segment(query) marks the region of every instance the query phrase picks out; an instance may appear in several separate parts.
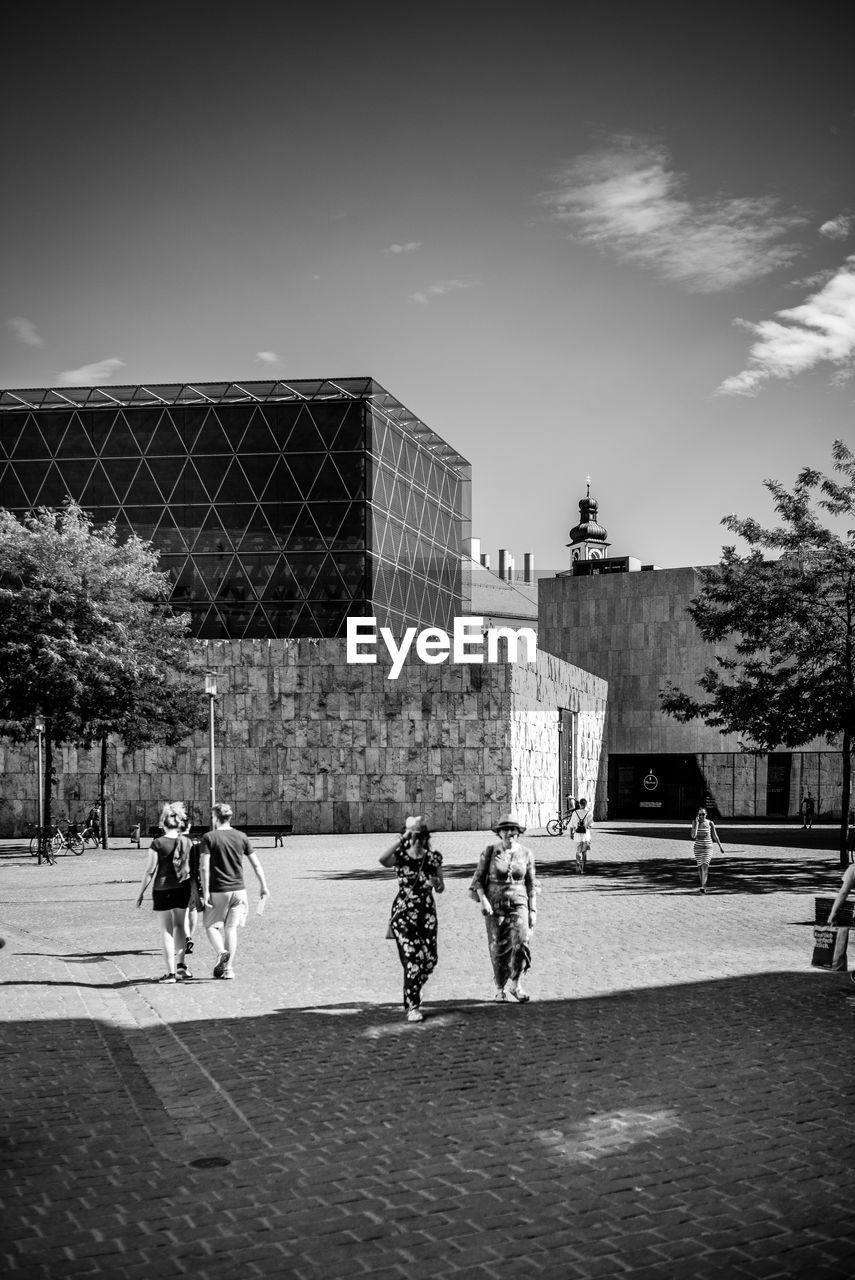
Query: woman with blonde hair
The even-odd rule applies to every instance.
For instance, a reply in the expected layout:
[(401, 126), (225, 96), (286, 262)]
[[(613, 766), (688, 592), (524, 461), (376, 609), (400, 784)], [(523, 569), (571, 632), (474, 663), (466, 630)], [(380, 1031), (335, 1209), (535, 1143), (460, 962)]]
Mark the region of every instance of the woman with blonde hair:
[(182, 802), (164, 804), (159, 821), (163, 834), (151, 842), (136, 906), (140, 907), (149, 884), (153, 878), (152, 901), (160, 928), (162, 950), (166, 971), (159, 981), (163, 983), (173, 983), (193, 977), (185, 963), (187, 909), (190, 901), (191, 888), (190, 861), (191, 841), (182, 832), (187, 820), (186, 808)]

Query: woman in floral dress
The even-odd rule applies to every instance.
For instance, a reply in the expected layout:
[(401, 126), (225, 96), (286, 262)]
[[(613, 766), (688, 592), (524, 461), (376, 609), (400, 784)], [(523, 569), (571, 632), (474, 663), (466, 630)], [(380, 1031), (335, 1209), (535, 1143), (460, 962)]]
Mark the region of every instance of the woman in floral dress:
[(527, 1002), (530, 998), (521, 985), (522, 976), (531, 966), (530, 944), (537, 916), (536, 898), (537, 888), (534, 857), (530, 849), (521, 845), (518, 838), (526, 829), (513, 815), (504, 815), (493, 829), (500, 839), (489, 844), (480, 856), (477, 870), (470, 886), (470, 895), (480, 903), (485, 920), (488, 944), (496, 988), (495, 1000), (507, 1001), (507, 991), (518, 1001)]
[(437, 964), (437, 917), (433, 891), (443, 893), (442, 855), (431, 847), (429, 831), (422, 817), (407, 818), (402, 836), (379, 858), (382, 865), (396, 868), (399, 888), (392, 907), (390, 928), (396, 942), (404, 973), (403, 1000), (407, 1021), (420, 1022), (424, 1019), (420, 1006), (422, 988)]

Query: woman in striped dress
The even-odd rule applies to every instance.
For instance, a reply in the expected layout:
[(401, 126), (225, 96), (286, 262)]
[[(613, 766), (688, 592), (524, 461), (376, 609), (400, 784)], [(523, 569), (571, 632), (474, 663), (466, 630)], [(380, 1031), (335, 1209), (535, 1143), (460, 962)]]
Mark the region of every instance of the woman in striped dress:
[(694, 820), (691, 833), (694, 844), (693, 849), (700, 882), (699, 893), (705, 895), (710, 862), (713, 852), (714, 845), (718, 845), (719, 851), (724, 852), (714, 823), (708, 818), (705, 808), (700, 808)]

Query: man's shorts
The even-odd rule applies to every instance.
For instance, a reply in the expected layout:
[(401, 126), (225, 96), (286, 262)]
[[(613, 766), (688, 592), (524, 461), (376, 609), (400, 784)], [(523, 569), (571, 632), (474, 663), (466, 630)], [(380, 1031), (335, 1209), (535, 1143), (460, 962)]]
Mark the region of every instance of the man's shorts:
[(204, 919), (205, 928), (218, 924), (227, 924), (233, 926), (243, 926), (246, 922), (248, 911), (248, 895), (246, 889), (215, 892), (210, 894), (213, 906), (205, 908)]

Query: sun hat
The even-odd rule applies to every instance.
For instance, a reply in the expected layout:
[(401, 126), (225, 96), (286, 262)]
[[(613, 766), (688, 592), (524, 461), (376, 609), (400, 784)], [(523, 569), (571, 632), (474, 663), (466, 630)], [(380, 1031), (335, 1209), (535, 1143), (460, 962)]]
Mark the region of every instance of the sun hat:
[(419, 831), (426, 830), (427, 825), (423, 816), (418, 815), (409, 817), (405, 820), (404, 829), (405, 834), (414, 834)]
[(515, 828), (519, 834), (523, 834), (526, 830), (525, 825), (520, 822), (513, 814), (504, 814), (491, 829), (498, 834), (502, 828)]

